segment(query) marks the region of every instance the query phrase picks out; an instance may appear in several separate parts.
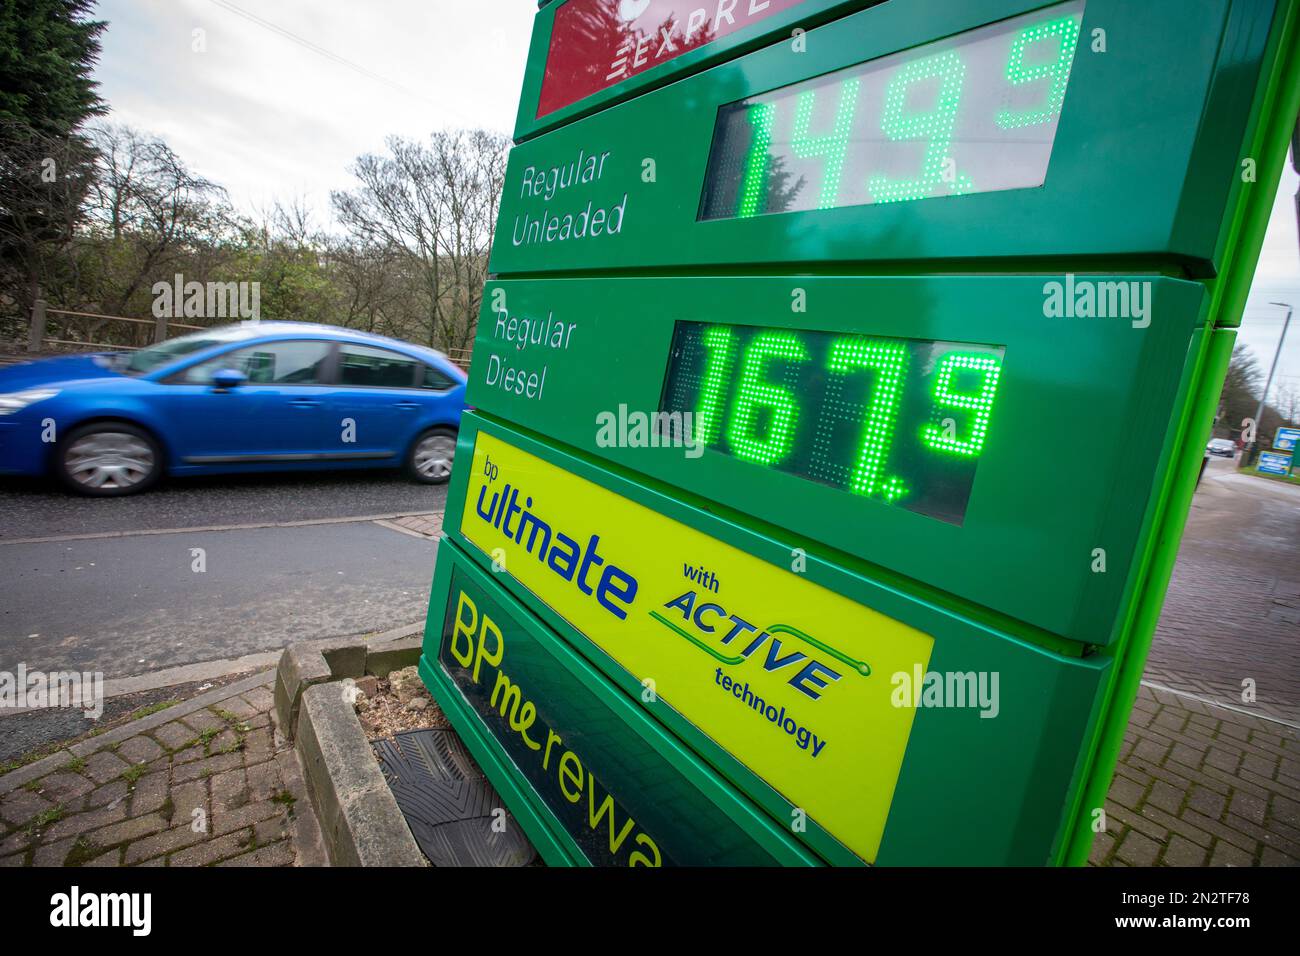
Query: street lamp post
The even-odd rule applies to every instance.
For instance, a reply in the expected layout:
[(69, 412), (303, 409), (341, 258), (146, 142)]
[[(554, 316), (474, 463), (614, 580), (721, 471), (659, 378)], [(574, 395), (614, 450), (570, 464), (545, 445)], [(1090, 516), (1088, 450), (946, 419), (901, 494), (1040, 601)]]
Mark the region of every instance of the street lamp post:
[(1249, 454), (1243, 463), (1249, 466), (1259, 442), (1262, 420), (1267, 398), (1287, 333), (1293, 310), (1292, 305), (1288, 303), (1272, 302), (1269, 304), (1287, 308), (1287, 312), (1275, 353), (1257, 410), (1255, 421), (1254, 435), (1255, 439), (1247, 450)]

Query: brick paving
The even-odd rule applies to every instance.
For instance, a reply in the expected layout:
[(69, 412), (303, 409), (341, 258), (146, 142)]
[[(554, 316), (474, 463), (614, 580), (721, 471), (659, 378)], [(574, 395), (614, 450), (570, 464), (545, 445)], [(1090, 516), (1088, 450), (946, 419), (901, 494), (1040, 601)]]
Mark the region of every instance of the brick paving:
[(398, 518), (377, 520), (376, 524), (419, 537), (433, 538), (437, 536), (442, 526), (443, 512), (418, 515), (411, 515)]
[[(1257, 478), (1210, 475), (1197, 494), (1106, 805), (1107, 831), (1096, 836), (1090, 860), (1094, 865), (1143, 866), (1300, 866), (1300, 649), (1300, 493), (1267, 490)], [(1254, 699), (1243, 692), (1246, 679), (1253, 683)]]
[(1105, 807), (1108, 831), (1095, 837), (1090, 861), (1097, 865), (1238, 866), (1300, 866), (1300, 732), (1286, 725), (1223, 709), (1165, 691), (1141, 687)]
[(174, 707), (177, 716), (136, 722), (148, 726), (83, 757), (68, 751), (38, 767), (12, 771), (15, 776), (33, 768), (38, 774), (0, 795), (0, 866), (196, 866), (289, 866), (322, 863), (318, 835), (294, 752), (274, 727), (269, 677), (263, 683), (200, 708)]

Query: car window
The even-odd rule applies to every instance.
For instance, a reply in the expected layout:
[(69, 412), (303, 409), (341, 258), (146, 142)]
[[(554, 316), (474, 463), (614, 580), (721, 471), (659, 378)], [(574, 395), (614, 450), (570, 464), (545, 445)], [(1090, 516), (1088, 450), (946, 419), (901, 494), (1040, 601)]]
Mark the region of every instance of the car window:
[(224, 340), (204, 333), (196, 333), (137, 350), (131, 354), (122, 367), (122, 371), (128, 374), (139, 375), (191, 353), (219, 344)]
[(451, 389), (456, 383), (452, 378), (434, 367), (425, 366), (423, 377), (421, 381), (421, 388), (440, 391)]
[(339, 385), (354, 387), (393, 387), (412, 388), (416, 380), (416, 367), (421, 364), (414, 359), (387, 349), (344, 343), (340, 345), (337, 379)]
[(174, 380), (188, 384), (210, 384), (214, 375), (220, 370), (233, 369), (241, 372), (248, 378), (248, 384), (319, 384), (322, 380), (322, 371), (330, 352), (331, 342), (316, 340), (291, 340), (261, 343), (232, 350), (182, 371)]

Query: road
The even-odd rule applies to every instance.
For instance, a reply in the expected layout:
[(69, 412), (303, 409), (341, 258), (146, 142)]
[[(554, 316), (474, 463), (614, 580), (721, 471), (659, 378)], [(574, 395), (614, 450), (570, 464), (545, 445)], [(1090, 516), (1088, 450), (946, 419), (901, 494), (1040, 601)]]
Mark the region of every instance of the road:
[(378, 524), (379, 517), (443, 512), (446, 487), (417, 485), (392, 474), (335, 473), (330, 475), (215, 478), (172, 481), (144, 495), (118, 499), (83, 499), (38, 482), (0, 482), (0, 578), (4, 584), (0, 615), (0, 671), (13, 671), (19, 662), (43, 670), (76, 669), (101, 671), (107, 680), (276, 649), (297, 640), (386, 631), (424, 619), (436, 550), (435, 541)]

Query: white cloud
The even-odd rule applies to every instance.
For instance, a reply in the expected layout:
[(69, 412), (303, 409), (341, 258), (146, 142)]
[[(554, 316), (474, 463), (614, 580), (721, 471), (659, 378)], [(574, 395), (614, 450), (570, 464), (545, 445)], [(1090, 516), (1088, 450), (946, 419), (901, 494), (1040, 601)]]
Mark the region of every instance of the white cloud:
[[(524, 0), (231, 0), (235, 5), (409, 90), (413, 96), (325, 57), (208, 0), (100, 0), (98, 16), (109, 21), (96, 78), (112, 110), (110, 118), (162, 136), (194, 170), (225, 186), (238, 207), (251, 211), (279, 198), (302, 196), (326, 216), (329, 189), (348, 186), (347, 165), (361, 152), (381, 150), (387, 134), (421, 138), (435, 129), (474, 125), (509, 133), (513, 125), (536, 4)], [(195, 29), (205, 30), (206, 53), (192, 50)]]

